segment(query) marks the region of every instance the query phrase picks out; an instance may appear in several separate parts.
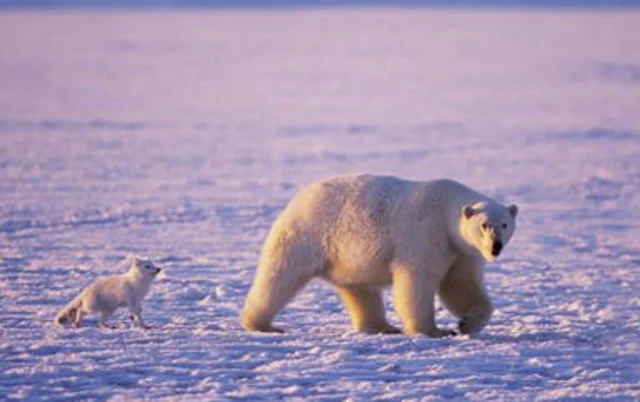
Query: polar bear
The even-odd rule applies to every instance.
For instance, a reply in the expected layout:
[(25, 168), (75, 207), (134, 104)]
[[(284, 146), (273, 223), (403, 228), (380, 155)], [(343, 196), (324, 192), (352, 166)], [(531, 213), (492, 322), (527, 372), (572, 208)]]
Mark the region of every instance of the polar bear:
[(384, 287), (391, 286), (393, 306), (402, 323), (404, 334), (423, 334), (433, 338), (456, 334), (436, 327), (434, 314), (434, 297), (438, 294), (444, 306), (459, 319), (459, 333), (472, 334), (481, 331), (492, 315), (492, 304), (483, 282), (483, 268), (486, 262), (495, 260), (514, 234), (517, 205), (505, 206), (457, 182), (450, 180), (415, 182), (388, 176), (362, 175), (345, 175), (322, 180), (312, 184), (297, 194), (275, 221), (265, 241), (254, 281), (246, 299), (241, 322), (247, 331), (283, 332), (271, 323), (277, 314), (311, 278), (321, 278), (332, 284), (343, 301), (356, 330), (368, 333), (397, 333), (402, 331), (387, 323), (381, 291)]

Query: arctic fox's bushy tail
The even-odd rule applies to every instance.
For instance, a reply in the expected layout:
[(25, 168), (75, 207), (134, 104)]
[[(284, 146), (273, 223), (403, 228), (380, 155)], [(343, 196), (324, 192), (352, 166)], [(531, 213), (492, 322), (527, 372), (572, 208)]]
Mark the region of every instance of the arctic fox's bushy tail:
[(76, 316), (78, 310), (81, 306), (82, 303), (80, 298), (78, 296), (68, 304), (59, 312), (55, 318), (55, 322), (60, 325), (64, 325), (73, 322)]

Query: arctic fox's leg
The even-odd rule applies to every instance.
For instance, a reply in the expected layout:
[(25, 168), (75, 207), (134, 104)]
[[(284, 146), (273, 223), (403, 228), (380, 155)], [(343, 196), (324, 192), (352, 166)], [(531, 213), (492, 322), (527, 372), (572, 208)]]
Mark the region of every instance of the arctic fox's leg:
[(83, 307), (78, 307), (75, 312), (75, 316), (73, 320), (73, 325), (76, 327), (81, 327), (82, 325), (82, 320), (85, 313), (84, 312), (82, 308)]
[(454, 331), (440, 329), (436, 326), (434, 301), (437, 285), (433, 283), (433, 278), (425, 279), (426, 272), (418, 268), (397, 266), (392, 268), (393, 276), (392, 294), (394, 307), (404, 326), (404, 332), (409, 335), (422, 334), (435, 338), (454, 335)]
[(342, 299), (350, 315), (354, 328), (358, 331), (368, 333), (402, 333), (399, 329), (389, 324), (386, 319), (384, 306), (382, 296), (379, 290), (362, 287), (335, 287), (338, 293)]
[(142, 309), (140, 304), (140, 300), (136, 296), (131, 289), (127, 289), (126, 298), (126, 304), (130, 312), (134, 324), (141, 328), (146, 329), (147, 328), (142, 317)]
[(113, 314), (113, 311), (102, 311), (101, 310), (98, 325), (99, 323), (99, 327), (104, 328), (112, 329), (116, 327), (114, 326), (108, 325), (106, 322), (109, 317)]
[(150, 327), (147, 327), (142, 316), (142, 309), (139, 302), (134, 300), (129, 300), (128, 305), (132, 318), (135, 324), (139, 327), (144, 329), (148, 329)]

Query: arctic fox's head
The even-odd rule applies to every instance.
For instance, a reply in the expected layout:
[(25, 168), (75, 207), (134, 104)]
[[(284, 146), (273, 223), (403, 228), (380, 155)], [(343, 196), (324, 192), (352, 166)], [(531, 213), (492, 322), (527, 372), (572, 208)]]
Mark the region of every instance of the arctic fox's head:
[(132, 262), (131, 269), (136, 271), (144, 277), (155, 277), (161, 270), (160, 268), (156, 267), (152, 261), (148, 258), (142, 258), (137, 256), (133, 256)]
[(515, 204), (507, 207), (497, 204), (485, 202), (481, 202), (471, 205), (466, 205), (462, 208), (460, 228), (462, 237), (468, 244), (474, 248), (488, 261), (493, 261), (498, 257), (513, 235), (516, 226), (515, 219), (518, 212), (518, 208)]

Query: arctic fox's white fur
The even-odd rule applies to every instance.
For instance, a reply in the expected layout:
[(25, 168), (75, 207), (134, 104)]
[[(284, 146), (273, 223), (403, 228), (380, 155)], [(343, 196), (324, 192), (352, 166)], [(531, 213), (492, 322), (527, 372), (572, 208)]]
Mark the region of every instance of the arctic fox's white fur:
[(120, 307), (128, 307), (133, 321), (141, 328), (147, 328), (142, 317), (141, 302), (148, 292), (152, 281), (161, 270), (153, 264), (151, 260), (138, 257), (133, 257), (130, 269), (127, 273), (98, 279), (93, 282), (57, 314), (55, 322), (62, 325), (71, 323), (76, 326), (80, 326), (84, 315), (100, 313), (99, 327), (108, 327), (106, 320)]

